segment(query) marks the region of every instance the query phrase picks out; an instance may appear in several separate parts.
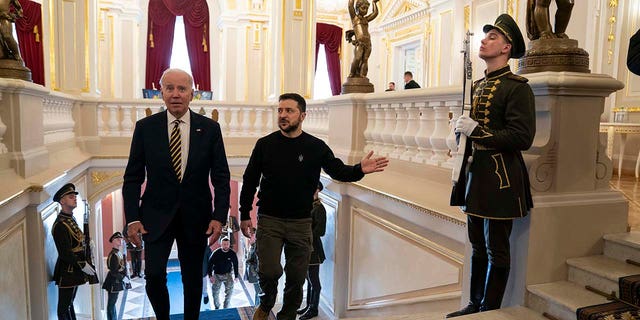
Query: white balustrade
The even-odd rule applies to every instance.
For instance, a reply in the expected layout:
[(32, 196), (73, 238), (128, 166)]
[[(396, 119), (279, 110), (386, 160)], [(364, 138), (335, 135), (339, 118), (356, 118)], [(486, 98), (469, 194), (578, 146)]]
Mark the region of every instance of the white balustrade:
[(126, 105), (128, 106), (122, 106), (123, 116), (121, 126), (122, 130), (121, 134), (124, 136), (128, 136), (132, 135), (133, 129), (133, 124), (134, 124), (131, 117), (132, 116), (132, 112), (133, 106)]
[(367, 125), (363, 134), (365, 141), (365, 147), (364, 149), (365, 153), (373, 149), (374, 145), (372, 136), (372, 132), (375, 126), (375, 113), (373, 109), (373, 104), (367, 103), (365, 108), (367, 115)]
[(231, 114), (231, 118), (229, 122), (229, 135), (233, 136), (237, 136), (240, 130), (239, 115), (239, 111), (241, 111), (237, 108), (233, 108), (230, 110)]
[(264, 121), (263, 117), (264, 109), (265, 108), (257, 107), (253, 110), (255, 110), (255, 120), (254, 125), (253, 132), (252, 132), (254, 136), (262, 136), (264, 133)]
[(96, 119), (98, 130), (98, 136), (102, 136), (106, 135), (105, 128), (105, 123), (103, 114), (105, 109), (105, 105), (101, 103), (97, 105)]
[(394, 106), (398, 103), (388, 103), (382, 105), (384, 112), (384, 126), (381, 132), (382, 144), (383, 142), (382, 148), (380, 152), (383, 156), (389, 157), (392, 152), (393, 152), (394, 148), (392, 135), (395, 129), (396, 123), (396, 114)]
[(447, 160), (449, 156), (448, 153), (449, 149), (446, 143), (446, 139), (449, 134), (449, 124), (448, 113), (449, 109), (441, 100), (428, 103), (433, 107), (435, 114), (434, 120), (435, 124), (435, 128), (430, 138), (430, 141), (433, 148), (433, 154), (431, 158), (428, 162), (430, 164), (439, 166), (443, 162)]
[(3, 142), (2, 143), (4, 134), (5, 134), (8, 127), (5, 125), (0, 116), (0, 154), (3, 154), (8, 153), (8, 149), (4, 143)]
[(112, 136), (119, 136), (119, 129), (118, 112), (119, 106), (115, 105), (110, 105), (106, 108), (108, 108), (108, 119), (107, 123), (108, 129), (107, 135)]
[(449, 114), (451, 115), (449, 133), (446, 140), (448, 148), (450, 149), (450, 153), (451, 157), (442, 165), (448, 168), (453, 168), (455, 159), (458, 155), (458, 151), (464, 152), (462, 150), (458, 150), (458, 146), (455, 133), (455, 128), (454, 124), (461, 114), (462, 110), (462, 106), (461, 101), (454, 101), (445, 103), (449, 106)]
[(406, 130), (407, 126), (407, 113), (403, 103), (398, 104), (393, 105), (396, 116), (396, 122), (395, 128), (391, 135), (392, 140), (393, 144), (393, 149), (389, 155), (391, 158), (398, 159), (406, 150), (405, 144), (403, 140), (403, 135)]
[(419, 118), (420, 112), (415, 103), (408, 104), (406, 109), (407, 121), (406, 129), (403, 134), (402, 137), (405, 147), (405, 152), (400, 155), (400, 160), (410, 161), (417, 155), (418, 151), (418, 146), (416, 140), (416, 136), (418, 132), (419, 128)]
[(427, 163), (433, 154), (433, 149), (431, 143), (430, 138), (434, 131), (435, 127), (434, 121), (435, 113), (432, 106), (425, 102), (420, 102), (418, 107), (419, 113), (419, 128), (416, 134), (415, 141), (418, 147), (418, 152), (412, 160), (413, 162), (422, 163)]
[(42, 100), (43, 116), (43, 122), (44, 140), (45, 144), (50, 143), (73, 139), (74, 135), (73, 131), (74, 129), (75, 123), (72, 117), (73, 105), (74, 101), (58, 97), (47, 97)]
[(253, 107), (249, 107), (247, 106), (242, 108), (242, 122), (240, 128), (241, 128), (240, 135), (245, 136), (251, 135), (253, 126), (251, 122), (251, 116), (253, 109)]

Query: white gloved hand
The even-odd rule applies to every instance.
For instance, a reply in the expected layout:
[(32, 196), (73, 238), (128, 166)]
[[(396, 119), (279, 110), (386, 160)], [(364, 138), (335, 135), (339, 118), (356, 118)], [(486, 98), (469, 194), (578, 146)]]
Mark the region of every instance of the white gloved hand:
[(130, 283), (130, 280), (128, 276), (126, 276), (123, 278), (123, 282), (126, 283)]
[(475, 128), (477, 127), (478, 123), (478, 122), (474, 120), (467, 116), (461, 115), (456, 122), (455, 127), (455, 132), (457, 133), (461, 133), (467, 136), (470, 136)]
[(81, 270), (86, 274), (92, 276), (96, 274), (95, 270), (87, 263), (85, 263), (84, 268), (83, 266)]

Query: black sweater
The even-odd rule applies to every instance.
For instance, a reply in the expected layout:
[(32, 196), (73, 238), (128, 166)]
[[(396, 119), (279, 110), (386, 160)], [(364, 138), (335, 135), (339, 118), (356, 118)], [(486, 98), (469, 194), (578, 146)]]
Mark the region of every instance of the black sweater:
[(210, 258), (208, 264), (207, 273), (210, 277), (212, 273), (219, 274), (225, 274), (231, 272), (233, 267), (234, 274), (237, 279), (239, 275), (238, 270), (238, 260), (235, 252), (231, 248), (226, 252), (225, 252), (220, 248), (214, 251)]
[(336, 158), (328, 146), (321, 140), (304, 132), (296, 138), (290, 138), (283, 135), (280, 131), (276, 131), (258, 140), (255, 146), (243, 176), (243, 184), (240, 196), (240, 204), (241, 220), (249, 220), (255, 193), (259, 183), (258, 201), (259, 213), (275, 217), (294, 219), (310, 218), (314, 194), (319, 181), (321, 168), (334, 179), (347, 182), (360, 180), (364, 175), (359, 164), (353, 166), (345, 165), (340, 159)]

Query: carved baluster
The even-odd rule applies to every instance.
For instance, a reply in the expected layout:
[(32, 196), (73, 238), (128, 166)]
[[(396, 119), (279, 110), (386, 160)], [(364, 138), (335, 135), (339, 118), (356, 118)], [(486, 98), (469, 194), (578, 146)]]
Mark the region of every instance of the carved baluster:
[(251, 118), (251, 114), (253, 110), (253, 107), (248, 106), (244, 106), (243, 108), (242, 106), (242, 118), (241, 131), (240, 135), (247, 136), (251, 135), (253, 124), (252, 126)]
[(430, 141), (433, 148), (433, 154), (428, 163), (434, 165), (439, 165), (448, 159), (448, 152), (449, 150), (446, 141), (446, 139), (449, 134), (449, 123), (448, 114), (449, 108), (442, 101), (433, 103), (435, 115), (434, 120), (435, 124), (435, 128), (430, 138)]
[(253, 135), (256, 136), (261, 136), (264, 131), (264, 126), (263, 122), (264, 122), (263, 116), (264, 110), (262, 107), (257, 107), (255, 108), (256, 116), (254, 126)]
[(240, 109), (236, 106), (230, 108), (231, 116), (231, 118), (229, 124), (229, 135), (233, 136), (237, 136), (239, 131), (240, 131), (239, 114)]
[(434, 114), (433, 107), (428, 103), (419, 103), (419, 128), (415, 138), (418, 149), (418, 153), (412, 160), (413, 162), (426, 163), (430, 159), (433, 154), (430, 138), (434, 130)]
[(107, 124), (109, 129), (108, 135), (111, 136), (117, 136), (118, 134), (118, 125), (119, 125), (117, 117), (118, 106), (114, 105), (109, 105), (108, 107), (109, 111), (109, 115)]
[(400, 160), (410, 161), (417, 155), (418, 151), (418, 146), (416, 140), (416, 135), (419, 129), (419, 116), (420, 112), (416, 106), (416, 103), (407, 104), (406, 112), (407, 116), (407, 126), (402, 136), (402, 139), (406, 148), (405, 152), (400, 156)]
[(132, 106), (122, 106), (123, 113), (123, 117), (121, 125), (122, 127), (122, 135), (124, 136), (128, 136), (132, 134), (133, 128), (133, 122), (131, 118), (132, 112)]
[(391, 136), (393, 144), (393, 149), (390, 154), (390, 158), (399, 159), (401, 155), (406, 151), (406, 148), (403, 139), (403, 135), (406, 130), (407, 126), (407, 116), (406, 109), (402, 103), (398, 104), (394, 104), (394, 108), (396, 116), (395, 123), (395, 128)]

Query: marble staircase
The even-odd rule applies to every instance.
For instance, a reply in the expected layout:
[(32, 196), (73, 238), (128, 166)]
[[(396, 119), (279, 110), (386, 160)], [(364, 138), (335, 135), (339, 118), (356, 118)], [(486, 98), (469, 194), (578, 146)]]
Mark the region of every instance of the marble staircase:
[[(618, 278), (629, 275), (640, 274), (640, 267), (627, 263), (627, 259), (640, 262), (640, 232), (630, 232), (626, 233), (604, 235), (604, 249), (602, 255), (591, 256), (568, 259), (566, 263), (568, 268), (568, 280), (527, 286), (526, 301), (526, 306), (517, 306), (454, 318), (463, 320), (576, 320), (576, 310), (581, 307), (608, 302), (606, 298), (585, 289), (586, 285), (608, 293), (614, 291), (618, 293)], [(426, 320), (437, 319), (431, 315), (413, 314), (409, 316), (385, 317), (385, 319), (402, 320), (406, 319), (419, 320)]]

